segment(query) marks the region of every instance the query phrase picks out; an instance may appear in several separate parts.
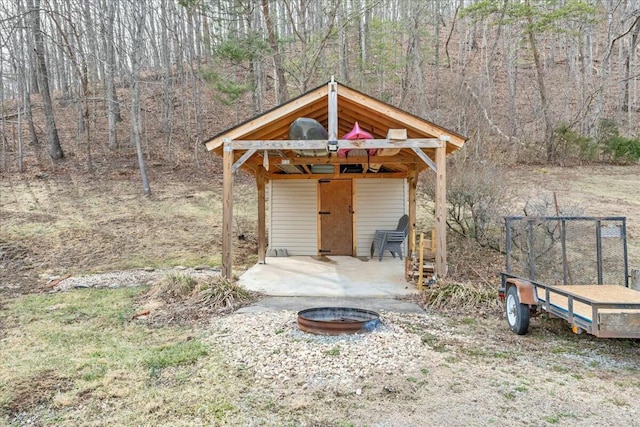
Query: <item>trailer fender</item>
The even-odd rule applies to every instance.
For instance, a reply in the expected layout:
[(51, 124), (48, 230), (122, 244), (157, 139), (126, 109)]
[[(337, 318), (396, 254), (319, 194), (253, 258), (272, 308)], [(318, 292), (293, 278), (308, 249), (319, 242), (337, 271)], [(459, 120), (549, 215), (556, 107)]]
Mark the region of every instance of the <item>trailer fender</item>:
[(539, 303), (535, 289), (532, 283), (528, 281), (519, 279), (509, 278), (506, 283), (507, 287), (506, 292), (510, 286), (515, 286), (517, 290), (520, 303), (530, 305), (538, 305)]

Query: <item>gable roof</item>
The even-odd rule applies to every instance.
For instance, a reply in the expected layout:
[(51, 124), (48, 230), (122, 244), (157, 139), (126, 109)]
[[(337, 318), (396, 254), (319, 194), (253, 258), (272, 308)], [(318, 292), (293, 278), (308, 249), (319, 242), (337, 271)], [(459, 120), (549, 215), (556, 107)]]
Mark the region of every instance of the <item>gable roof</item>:
[[(467, 138), (421, 118), (351, 88), (339, 84), (337, 94), (338, 118), (338, 136), (348, 133), (357, 121), (362, 129), (368, 131), (377, 139), (385, 139), (389, 129), (406, 129), (408, 139), (447, 137), (447, 155), (463, 146)], [(289, 101), (218, 134), (204, 142), (207, 150), (214, 150), (220, 155), (224, 139), (239, 140), (287, 140), (289, 127), (296, 118), (303, 117), (315, 119), (326, 128), (328, 124), (329, 91), (326, 83)]]

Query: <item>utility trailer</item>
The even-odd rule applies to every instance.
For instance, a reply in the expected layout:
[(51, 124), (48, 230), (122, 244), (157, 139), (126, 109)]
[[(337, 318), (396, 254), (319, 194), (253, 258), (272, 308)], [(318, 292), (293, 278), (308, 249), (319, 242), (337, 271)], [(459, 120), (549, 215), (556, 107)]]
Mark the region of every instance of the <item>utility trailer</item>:
[(640, 291), (629, 288), (626, 235), (626, 219), (622, 217), (506, 217), (506, 271), (501, 273), (501, 287), (498, 294), (505, 300), (506, 317), (510, 330), (523, 336), (528, 330), (530, 318), (544, 312), (568, 321), (574, 333), (585, 332), (602, 338), (640, 338)]

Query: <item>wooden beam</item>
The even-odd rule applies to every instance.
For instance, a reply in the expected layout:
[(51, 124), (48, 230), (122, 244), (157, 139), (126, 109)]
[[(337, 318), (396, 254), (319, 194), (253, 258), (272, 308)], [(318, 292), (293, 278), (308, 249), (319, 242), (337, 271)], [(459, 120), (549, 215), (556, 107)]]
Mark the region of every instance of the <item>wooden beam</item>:
[(262, 167), (258, 167), (256, 178), (258, 202), (258, 263), (263, 264), (265, 263), (266, 253), (266, 222), (265, 191), (265, 169)]
[(425, 163), (435, 172), (437, 173), (437, 165), (420, 148), (412, 147), (412, 149), (417, 156)]
[(443, 147), (436, 150), (436, 159), (437, 171), (436, 175), (435, 208), (436, 253), (435, 268), (435, 272), (438, 278), (446, 277), (447, 273), (446, 220), (446, 148)]
[(417, 213), (416, 204), (416, 199), (418, 176), (417, 166), (413, 163), (409, 168), (407, 180), (408, 180), (409, 199), (408, 202), (409, 227), (408, 232), (409, 239), (407, 254), (405, 262), (405, 271), (409, 271), (409, 266), (411, 262), (412, 253), (411, 252), (412, 248), (415, 248), (415, 230)]
[(275, 173), (271, 173), (267, 175), (268, 179), (273, 180), (292, 180), (299, 179), (297, 180), (312, 179), (334, 179), (338, 178), (343, 179), (371, 179), (394, 178), (407, 178), (407, 172), (384, 172), (382, 173), (342, 173), (337, 176), (334, 174), (297, 174)]
[[(416, 138), (403, 141), (396, 141), (385, 139), (353, 140), (346, 140), (342, 139), (338, 140), (338, 149), (362, 149), (385, 148), (424, 148), (433, 149), (445, 146), (445, 142), (439, 138)], [(233, 150), (281, 150), (326, 149), (329, 140), (235, 140), (230, 142)]]
[(235, 173), (244, 163), (246, 161), (252, 156), (256, 153), (257, 149), (251, 149), (247, 151), (233, 164), (232, 169), (232, 173)]
[(299, 157), (277, 158), (270, 158), (270, 163), (275, 165), (280, 164), (305, 165), (312, 164), (365, 164), (368, 162), (371, 164), (416, 163), (417, 159), (412, 155), (407, 155), (399, 154), (394, 156), (375, 156), (339, 157), (335, 155), (330, 157), (326, 156), (318, 157)]
[(415, 167), (417, 166), (416, 163), (389, 163), (391, 164), (383, 165), (388, 169), (389, 169), (393, 171), (402, 171), (406, 172), (410, 169), (409, 168), (411, 165)]
[(351, 207), (352, 229), (352, 256), (366, 256), (366, 254), (358, 254), (357, 247), (358, 240), (357, 227), (357, 214), (358, 210), (357, 201), (357, 180), (353, 179), (351, 181), (351, 188), (352, 194)]
[(337, 83), (332, 79), (328, 86), (328, 139), (332, 141), (338, 139), (338, 105), (337, 98), (338, 94)]
[(317, 231), (316, 242), (317, 240), (317, 248), (316, 248), (318, 257), (324, 255), (321, 251), (322, 247), (322, 221), (320, 212), (322, 209), (322, 201), (321, 194), (322, 192), (320, 186), (321, 184), (319, 180), (316, 184), (316, 204), (318, 213), (316, 217)]
[(232, 169), (234, 157), (233, 148), (229, 141), (225, 141), (223, 149), (223, 218), (222, 241), (222, 276), (229, 280), (232, 280), (232, 243), (233, 221), (233, 181), (234, 177)]

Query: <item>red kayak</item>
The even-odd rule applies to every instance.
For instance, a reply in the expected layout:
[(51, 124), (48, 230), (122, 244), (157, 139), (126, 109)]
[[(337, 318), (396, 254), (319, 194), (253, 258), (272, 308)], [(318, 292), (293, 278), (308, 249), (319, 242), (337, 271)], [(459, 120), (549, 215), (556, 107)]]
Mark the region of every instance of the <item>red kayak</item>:
[[(373, 139), (373, 135), (365, 131), (360, 128), (358, 122), (356, 121), (354, 126), (352, 130), (343, 136), (343, 139), (352, 140), (358, 140)], [(339, 157), (347, 157), (347, 154), (350, 149), (341, 149), (337, 152)], [(378, 149), (367, 149), (369, 155), (375, 155), (377, 150)]]

